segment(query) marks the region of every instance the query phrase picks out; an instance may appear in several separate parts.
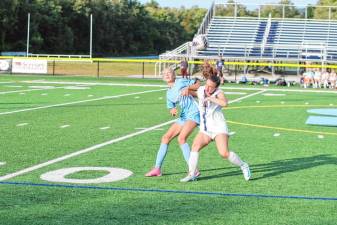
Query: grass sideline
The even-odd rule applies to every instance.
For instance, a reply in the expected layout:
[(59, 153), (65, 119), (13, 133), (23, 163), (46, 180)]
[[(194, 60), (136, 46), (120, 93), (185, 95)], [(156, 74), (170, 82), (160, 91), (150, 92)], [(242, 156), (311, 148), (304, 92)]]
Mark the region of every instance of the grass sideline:
[[(33, 171), (0, 183), (0, 219), (2, 224), (336, 224), (337, 200), (324, 201), (324, 198), (337, 198), (335, 173), (337, 164), (336, 137), (325, 133), (337, 133), (335, 127), (319, 127), (304, 125), (309, 114), (305, 111), (311, 107), (332, 108), (337, 106), (336, 92), (313, 93), (293, 88), (296, 92), (273, 88), (266, 92), (285, 94), (278, 96), (257, 95), (232, 104), (224, 111), (231, 131), (235, 132), (230, 141), (230, 147), (251, 164), (254, 179), (246, 183), (239, 169), (220, 159), (213, 143), (201, 153), (200, 166), (202, 174), (199, 181), (185, 184), (178, 182), (186, 173), (186, 166), (177, 142), (173, 141), (163, 167), (164, 176), (156, 178), (144, 178), (144, 173), (153, 165), (160, 138), (165, 130), (154, 130)], [(160, 86), (133, 86), (129, 84), (143, 84), (164, 85), (161, 80), (109, 78), (97, 79), (88, 77), (38, 76), (10, 76), (0, 76), (0, 91), (16, 91), (30, 89), (34, 86), (53, 86), (58, 88), (45, 89), (27, 92), (24, 96), (19, 92), (3, 94), (0, 112), (4, 112), (34, 107), (81, 101), (108, 96), (125, 96), (117, 98), (105, 99), (0, 116), (2, 134), (0, 138), (1, 161), (7, 164), (0, 166), (0, 176), (92, 146), (136, 132), (136, 128), (144, 128), (170, 121), (165, 102), (165, 93)], [(48, 171), (75, 166), (102, 166), (130, 169), (134, 174), (127, 179), (113, 183), (80, 185), (51, 183), (40, 179), (40, 175)], [(228, 98), (232, 100), (258, 91), (257, 87), (247, 90), (244, 85), (224, 86)], [(86, 179), (102, 176), (104, 172), (90, 171), (70, 175), (69, 178)], [(295, 130), (306, 130), (322, 133), (323, 138), (319, 138), (318, 134), (279, 130), (279, 127)], [(156, 92), (129, 95), (156, 89)], [(238, 124), (234, 122), (256, 125), (252, 127)], [(113, 83), (126, 84), (121, 86), (109, 86)], [(257, 125), (264, 125), (273, 128), (266, 129)], [(66, 124), (71, 125), (63, 129), (59, 127)], [(88, 82), (92, 85), (75, 84)], [(73, 89), (74, 85), (84, 89)], [(105, 130), (99, 130), (103, 127), (111, 127)], [(16, 126), (25, 122), (26, 126)], [(107, 85), (94, 85), (98, 82)], [(39, 83), (42, 79), (47, 83)]]

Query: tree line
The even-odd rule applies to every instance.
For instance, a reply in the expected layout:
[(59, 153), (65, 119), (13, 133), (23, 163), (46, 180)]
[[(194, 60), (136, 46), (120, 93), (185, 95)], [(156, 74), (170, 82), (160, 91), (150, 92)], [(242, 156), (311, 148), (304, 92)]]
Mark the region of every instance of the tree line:
[[(145, 4), (142, 4), (136, 0), (0, 0), (0, 52), (9, 51), (25, 51), (27, 36), (27, 16), (30, 12), (30, 52), (35, 53), (62, 54), (88, 54), (90, 38), (90, 15), (93, 14), (93, 56), (114, 56), (158, 54), (176, 47), (192, 39), (204, 17), (207, 9), (195, 7), (189, 8), (176, 8), (160, 7), (156, 1), (152, 0)], [(286, 8), (286, 16), (301, 17), (303, 12), (294, 6)], [(256, 16), (256, 11), (251, 11), (242, 5), (238, 5), (238, 15), (243, 16)], [(231, 16), (233, 12), (233, 5), (217, 9), (219, 15)], [(320, 10), (311, 10), (309, 15), (313, 18), (323, 18), (328, 12)], [(270, 11), (274, 14), (281, 13), (279, 9), (270, 8), (266, 7), (261, 8), (261, 16), (268, 15)], [(337, 0), (321, 0), (316, 4), (321, 5), (337, 5)], [(293, 5), (290, 0), (281, 0), (280, 3)]]

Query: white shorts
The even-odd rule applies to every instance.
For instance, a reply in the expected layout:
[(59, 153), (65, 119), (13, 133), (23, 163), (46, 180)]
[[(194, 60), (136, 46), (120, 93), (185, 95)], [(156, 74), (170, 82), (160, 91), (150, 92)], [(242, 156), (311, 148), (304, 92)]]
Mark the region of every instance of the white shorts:
[(208, 126), (206, 131), (205, 129), (205, 125), (204, 127), (201, 123), (200, 129), (200, 133), (201, 132), (205, 134), (211, 138), (213, 140), (216, 136), (220, 134), (224, 134), (229, 135), (229, 131), (227, 125), (228, 124), (224, 121), (218, 122), (221, 122), (213, 126)]
[[(200, 131), (208, 136), (212, 139), (214, 139), (217, 135), (221, 134), (225, 134), (228, 135), (229, 133), (226, 121), (222, 112), (214, 112), (212, 115), (201, 120), (200, 129)], [(206, 125), (205, 123), (206, 120)]]
[(200, 132), (208, 136), (213, 140), (214, 140), (216, 136), (220, 134), (224, 134), (228, 136), (229, 136), (228, 132), (229, 134), (228, 130), (226, 131), (215, 131), (217, 132), (208, 131), (200, 130)]

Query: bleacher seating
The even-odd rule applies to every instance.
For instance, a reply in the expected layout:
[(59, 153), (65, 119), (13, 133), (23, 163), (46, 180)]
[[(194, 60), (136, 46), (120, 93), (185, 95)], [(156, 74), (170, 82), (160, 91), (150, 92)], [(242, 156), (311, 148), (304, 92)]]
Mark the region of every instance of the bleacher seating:
[[(337, 21), (300, 19), (273, 19), (263, 18), (224, 17), (214, 16), (208, 27), (207, 35), (208, 41), (208, 47), (204, 50), (198, 51), (198, 55), (207, 56), (218, 55), (222, 55), (226, 57), (267, 58), (284, 59), (317, 59), (325, 57), (328, 60), (337, 61)], [(269, 27), (266, 26), (269, 22)]]

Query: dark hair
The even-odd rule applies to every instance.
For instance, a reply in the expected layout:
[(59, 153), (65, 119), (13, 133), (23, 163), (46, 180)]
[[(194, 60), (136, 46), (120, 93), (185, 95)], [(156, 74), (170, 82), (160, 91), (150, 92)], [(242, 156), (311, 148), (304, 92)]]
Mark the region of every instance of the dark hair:
[(211, 75), (213, 76), (209, 76), (209, 78), (207, 78), (216, 84), (216, 88), (219, 87), (219, 86), (221, 82), (219, 77), (215, 75)]

